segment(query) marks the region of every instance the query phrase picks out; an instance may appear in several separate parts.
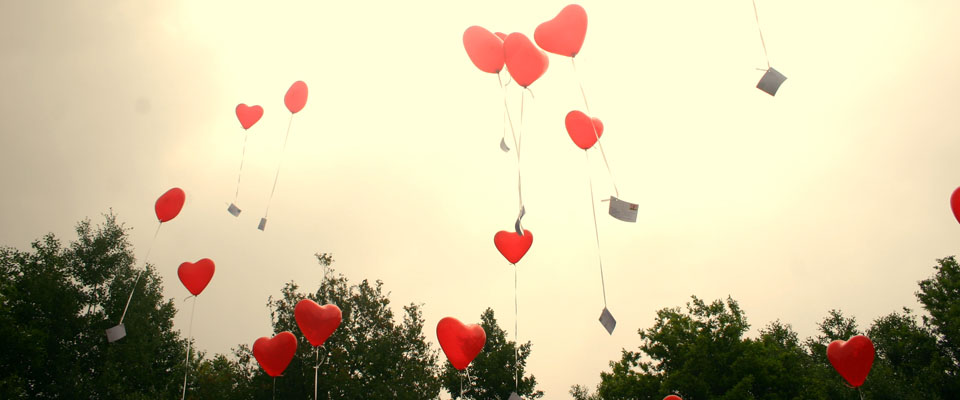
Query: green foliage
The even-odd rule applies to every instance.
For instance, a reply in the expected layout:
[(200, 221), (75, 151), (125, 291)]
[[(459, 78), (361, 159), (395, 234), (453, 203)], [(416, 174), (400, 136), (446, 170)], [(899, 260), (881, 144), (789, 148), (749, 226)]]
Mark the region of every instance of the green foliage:
[(186, 342), (172, 329), (172, 319), (176, 312), (172, 300), (163, 300), (161, 281), (149, 265), (139, 282), (124, 323), (128, 334), (118, 342), (108, 344), (104, 331), (118, 321), (137, 274), (133, 253), (127, 238), (127, 230), (109, 213), (102, 224), (94, 228), (87, 219), (76, 226), (77, 239), (65, 247), (52, 233), (32, 243), (32, 251), (0, 248), (0, 334), (4, 339), (0, 353), (0, 398), (171, 398), (180, 394), (178, 375), (182, 376)]
[[(449, 362), (445, 362), (441, 378), (443, 386), (455, 399), (507, 399), (512, 391), (527, 399), (541, 398), (545, 394), (536, 388), (536, 380), (533, 375), (525, 376), (526, 360), (531, 353), (532, 345), (529, 341), (519, 346), (513, 341), (506, 341), (506, 332), (498, 325), (492, 309), (487, 308), (481, 316), (481, 326), (486, 334), (486, 342), (482, 351), (473, 361), (467, 369), (470, 378), (466, 378), (466, 373), (456, 370)], [(461, 386), (464, 390), (461, 397)]]
[[(297, 354), (283, 375), (275, 380), (260, 370), (248, 345), (241, 345), (235, 352), (236, 361), (228, 361), (221, 356), (203, 364), (210, 367), (197, 372), (198, 389), (210, 381), (225, 389), (245, 393), (245, 398), (270, 398), (275, 390), (277, 398), (313, 398), (316, 365), (318, 398), (352, 399), (357, 398), (422, 399), (437, 398), (440, 388), (437, 350), (431, 349), (423, 333), (424, 321), (418, 304), (405, 305), (401, 323), (397, 323), (388, 298), (383, 292), (383, 283), (364, 280), (357, 285), (350, 285), (345, 277), (339, 275), (324, 280), (316, 292), (304, 294), (294, 282), (287, 283), (282, 290), (280, 298), (268, 300), (275, 333), (290, 331), (298, 338)], [(322, 347), (314, 348), (303, 336), (295, 320), (294, 309), (297, 303), (306, 297), (323, 305), (335, 304), (342, 310), (343, 322)], [(333, 260), (328, 253), (316, 255), (326, 273)], [(210, 399), (218, 398), (215, 392), (203, 388), (211, 393)]]
[[(744, 337), (749, 327), (742, 311), (733, 298), (708, 304), (694, 296), (683, 312), (679, 307), (660, 310), (652, 327), (638, 331), (643, 342), (637, 352), (624, 350), (619, 361), (611, 363), (611, 371), (602, 373), (596, 396), (605, 399), (660, 399), (673, 392), (686, 399), (790, 399), (855, 400), (862, 394), (849, 387), (826, 359), (826, 346), (834, 340), (846, 340), (861, 333), (855, 318), (844, 316), (840, 310), (831, 310), (819, 324), (819, 334), (802, 342), (790, 326), (776, 321), (761, 329), (757, 339)], [(954, 292), (960, 287), (960, 270), (952, 257), (941, 260), (935, 276), (922, 282), (918, 297), (931, 313), (921, 325), (909, 309), (878, 318), (865, 334), (874, 342), (877, 353), (871, 372), (861, 389), (863, 397), (876, 400), (893, 399), (959, 399), (957, 388), (954, 330), (953, 310), (960, 307), (960, 296)], [(586, 388), (574, 386), (570, 393), (575, 399), (593, 399)]]

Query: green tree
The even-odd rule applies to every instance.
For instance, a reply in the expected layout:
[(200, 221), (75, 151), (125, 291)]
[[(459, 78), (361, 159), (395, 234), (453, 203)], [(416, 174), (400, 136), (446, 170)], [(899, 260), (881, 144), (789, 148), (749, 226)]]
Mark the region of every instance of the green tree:
[(648, 399), (659, 400), (669, 394), (677, 394), (686, 399), (804, 399), (804, 389), (811, 381), (806, 371), (812, 363), (791, 326), (776, 321), (761, 330), (758, 339), (744, 338), (749, 326), (743, 312), (732, 298), (707, 303), (694, 296), (684, 311), (679, 308), (666, 308), (658, 311), (654, 326), (639, 330), (642, 342), (638, 352), (624, 350), (620, 361), (611, 363), (612, 372), (602, 372), (598, 395), (605, 399)]
[(924, 326), (936, 335), (941, 352), (948, 360), (948, 364), (946, 368), (946, 382), (943, 393), (945, 398), (960, 398), (960, 268), (954, 256), (939, 259), (934, 267), (936, 273), (932, 277), (919, 282), (920, 289), (916, 294), (917, 298), (929, 315), (923, 317)]
[(114, 325), (119, 318), (136, 278), (135, 259), (124, 228), (112, 213), (105, 216), (105, 222), (94, 228), (88, 219), (76, 225), (77, 239), (66, 246), (51, 233), (33, 242), (31, 252), (7, 247), (0, 249), (0, 332), (4, 338), (0, 353), (0, 398), (114, 398), (137, 399), (171, 398), (180, 394), (180, 385), (176, 375), (184, 373), (182, 365), (186, 344), (172, 328), (172, 319), (176, 312), (172, 299), (163, 300), (161, 281), (149, 264), (141, 278), (124, 322), (128, 336), (114, 343), (107, 343), (104, 330)]
[[(424, 322), (419, 305), (411, 304), (403, 307), (402, 321), (397, 323), (381, 281), (371, 282), (364, 280), (357, 285), (350, 285), (344, 275), (324, 279), (316, 292), (303, 294), (294, 282), (287, 283), (282, 290), (280, 298), (267, 300), (272, 314), (274, 332), (291, 331), (298, 339), (297, 354), (282, 376), (275, 379), (275, 391), (277, 398), (313, 398), (315, 366), (318, 377), (317, 388), (319, 399), (357, 399), (362, 398), (421, 399), (436, 398), (440, 390), (437, 365), (438, 351), (431, 348), (423, 333)], [(241, 345), (235, 351), (236, 362), (212, 362), (210, 372), (198, 376), (198, 381), (220, 381), (223, 387), (233, 387), (255, 398), (272, 398), (274, 380), (263, 372), (256, 363), (249, 346)], [(315, 350), (303, 336), (295, 320), (294, 309), (297, 303), (306, 297), (320, 304), (335, 304), (342, 310), (343, 322), (322, 347)], [(326, 253), (316, 255), (326, 274), (334, 259)]]
[[(529, 341), (519, 346), (513, 341), (506, 341), (506, 332), (499, 326), (491, 308), (487, 308), (481, 315), (481, 326), (486, 334), (486, 341), (482, 351), (472, 362), (468, 368), (470, 378), (465, 378), (465, 373), (456, 370), (449, 362), (445, 362), (441, 378), (444, 388), (455, 398), (483, 400), (507, 399), (513, 391), (525, 399), (541, 398), (545, 394), (536, 388), (536, 379), (533, 375), (525, 376), (526, 360), (531, 353), (532, 345)], [(465, 392), (461, 397), (461, 386)]]

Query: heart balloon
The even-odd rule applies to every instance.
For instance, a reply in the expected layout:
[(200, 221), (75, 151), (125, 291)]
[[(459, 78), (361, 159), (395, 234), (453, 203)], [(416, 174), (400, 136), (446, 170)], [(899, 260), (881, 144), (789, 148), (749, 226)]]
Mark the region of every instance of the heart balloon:
[(679, 396), (675, 395), (668, 395), (662, 400), (681, 400), (683, 399)]
[(871, 340), (863, 335), (858, 335), (849, 339), (848, 341), (836, 340), (830, 343), (827, 348), (827, 356), (830, 363), (845, 380), (853, 387), (858, 387), (862, 385), (866, 378), (872, 366), (875, 356), (875, 349)]
[(238, 119), (244, 129), (248, 129), (254, 125), (255, 123), (259, 121), (263, 114), (263, 109), (260, 105), (250, 106), (242, 103), (237, 106), (235, 111)]
[(161, 223), (171, 220), (177, 216), (183, 207), (185, 200), (185, 194), (183, 190), (179, 188), (172, 188), (158, 198), (155, 204), (155, 212), (158, 219)]
[(308, 91), (307, 86), (303, 81), (297, 81), (291, 85), (286, 94), (284, 100), (285, 105), (291, 113), (296, 113), (303, 109), (307, 100)]
[(190, 293), (196, 296), (200, 294), (210, 282), (215, 271), (215, 265), (213, 261), (207, 258), (203, 258), (195, 263), (185, 262), (180, 265), (178, 269), (178, 275), (180, 280)]
[(481, 326), (476, 324), (465, 325), (455, 318), (449, 317), (445, 317), (438, 323), (437, 330), (437, 335), (439, 343), (444, 353), (453, 366), (458, 370), (464, 370), (482, 350), (484, 346), (486, 338), (485, 332)]
[(464, 47), (469, 57), (475, 66), (484, 72), (493, 73), (499, 73), (503, 66), (504, 62), (503, 39), (492, 33), (486, 29), (478, 26), (472, 26), (467, 28), (463, 35), (463, 41)]
[(603, 124), (599, 119), (590, 117), (580, 111), (570, 111), (565, 118), (565, 123), (566, 129), (570, 137), (579, 148), (586, 150), (594, 145), (603, 132)]
[(507, 36), (503, 43), (505, 64), (512, 78), (521, 86), (525, 88), (534, 82), (545, 73), (549, 64), (549, 60), (546, 54), (535, 46), (526, 36), (520, 33), (512, 33)]
[(295, 336), (289, 331), (285, 331), (278, 334), (272, 338), (262, 337), (256, 340), (253, 346), (253, 353), (255, 358), (266, 373), (272, 377), (280, 376), (292, 360), (296, 352), (297, 340)]
[(535, 30), (534, 37), (537, 44), (544, 50), (556, 54), (571, 57), (578, 55), (584, 41), (587, 27), (587, 16), (585, 11), (580, 5), (572, 4), (562, 9), (556, 17), (539, 25)]
[(951, 196), (950, 201), (951, 208), (956, 219), (960, 223), (960, 187), (958, 187)]
[(314, 347), (323, 345), (324, 343), (340, 325), (342, 320), (342, 315), (341, 311), (337, 306), (332, 304), (321, 306), (309, 299), (303, 299), (295, 306), (294, 315), (297, 323), (302, 333)]
[(525, 230), (522, 236), (513, 231), (501, 231), (496, 234), (494, 238), (494, 243), (499, 252), (511, 263), (515, 264), (520, 261), (530, 248), (533, 240), (532, 232)]

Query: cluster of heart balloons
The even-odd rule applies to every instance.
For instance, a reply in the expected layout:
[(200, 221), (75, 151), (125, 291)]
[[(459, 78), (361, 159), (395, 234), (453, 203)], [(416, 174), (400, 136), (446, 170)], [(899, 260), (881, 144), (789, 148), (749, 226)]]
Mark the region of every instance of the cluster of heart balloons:
[[(195, 296), (199, 295), (207, 286), (213, 277), (215, 270), (215, 265), (213, 261), (208, 258), (203, 258), (195, 263), (185, 262), (180, 265), (178, 269), (178, 276), (181, 282), (190, 293)], [(185, 202), (185, 193), (182, 189), (175, 187), (162, 194), (155, 202), (155, 213), (160, 223), (167, 222), (178, 216)]]
[[(336, 330), (342, 322), (342, 312), (336, 305), (330, 304), (322, 306), (309, 299), (303, 299), (296, 304), (294, 311), (295, 320), (301, 332), (311, 345), (315, 348), (323, 345), (326, 341)], [(253, 355), (261, 367), (270, 377), (276, 377), (281, 375), (295, 356), (297, 348), (297, 338), (289, 331), (284, 331), (272, 337), (260, 337), (253, 343)]]
[[(308, 86), (302, 81), (296, 81), (290, 87), (285, 94), (284, 99), (284, 103), (286, 107), (291, 114), (291, 121), (293, 116), (304, 108), (308, 97)], [(249, 129), (261, 119), (264, 113), (263, 107), (259, 105), (248, 106), (244, 103), (236, 105), (235, 112), (236, 116), (243, 129), (245, 134), (249, 133)], [(244, 143), (238, 175), (236, 192), (234, 202), (229, 205), (228, 211), (237, 218), (242, 211), (238, 206), (240, 179), (241, 178), (246, 144), (246, 136), (245, 136)], [(266, 221), (266, 212), (258, 228), (263, 231)], [(276, 186), (276, 181), (279, 176), (279, 165), (274, 184), (274, 191)], [(289, 125), (287, 135), (284, 140), (284, 149), (289, 135)], [(273, 195), (273, 190), (269, 198), (267, 208), (268, 208)]]

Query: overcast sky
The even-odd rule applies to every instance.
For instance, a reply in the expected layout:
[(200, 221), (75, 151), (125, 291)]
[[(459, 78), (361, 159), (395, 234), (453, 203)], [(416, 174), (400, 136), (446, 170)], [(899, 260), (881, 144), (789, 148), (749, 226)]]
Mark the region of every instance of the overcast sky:
[[(512, 228), (516, 212), (516, 159), (497, 148), (503, 131), (503, 97), (495, 76), (474, 68), (460, 41), (468, 25), (528, 34), (569, 3), (561, 1), (405, 2), (120, 1), (80, 2), (8, 0), (0, 3), (0, 151), (0, 244), (22, 248), (49, 231), (69, 240), (77, 221), (113, 210), (128, 227), (140, 262), (157, 227), (152, 204), (167, 188), (182, 187), (188, 196), (182, 214), (162, 228), (150, 258), (164, 278), (165, 294), (186, 310), (176, 272), (179, 263), (209, 257), (217, 263), (216, 276), (199, 299), (193, 333), (199, 349), (220, 353), (272, 333), (265, 302), (291, 280), (314, 291), (322, 278), (313, 253), (333, 252), (336, 269), (353, 281), (382, 278), (394, 306), (422, 302), (428, 339), (436, 344), (435, 325), (445, 315), (473, 323), (490, 306), (513, 340), (513, 269), (493, 247), (493, 234)], [(960, 98), (959, 3), (951, 0), (757, 2), (771, 64), (789, 78), (774, 98), (754, 88), (766, 65), (750, 1), (581, 2), (589, 16), (588, 33), (576, 65), (594, 114), (605, 122), (603, 144), (622, 198), (641, 205), (635, 225), (608, 217), (599, 200), (612, 194), (609, 176), (597, 153), (587, 162), (565, 133), (562, 117), (583, 104), (569, 59), (555, 55), (523, 107), (524, 226), (535, 234), (534, 246), (519, 264), (519, 340), (534, 342), (528, 366), (549, 398), (563, 398), (572, 384), (595, 385), (610, 361), (641, 343), (636, 331), (653, 325), (656, 309), (683, 305), (694, 294), (709, 301), (730, 296), (739, 301), (756, 331), (777, 318), (792, 325), (802, 337), (810, 336), (830, 308), (841, 309), (865, 327), (874, 319), (905, 306), (915, 308), (916, 281), (932, 275), (935, 259), (957, 253), (960, 228), (949, 211), (949, 195), (960, 183)], [(237, 219), (225, 211), (233, 198), (244, 133), (233, 113), (238, 103), (263, 105), (266, 115), (250, 130)], [(603, 306), (587, 178), (594, 178), (609, 306), (619, 325), (611, 337), (596, 320)], [(280, 151), (290, 114), (283, 106), (284, 91), (296, 80), (306, 81), (311, 94), (305, 108), (294, 119), (286, 153)], [(280, 158), (284, 164), (265, 232), (257, 230)], [(512, 90), (508, 101), (517, 120), (521, 93)], [(188, 312), (177, 314), (175, 328), (186, 330)]]

